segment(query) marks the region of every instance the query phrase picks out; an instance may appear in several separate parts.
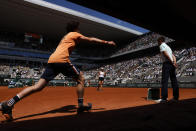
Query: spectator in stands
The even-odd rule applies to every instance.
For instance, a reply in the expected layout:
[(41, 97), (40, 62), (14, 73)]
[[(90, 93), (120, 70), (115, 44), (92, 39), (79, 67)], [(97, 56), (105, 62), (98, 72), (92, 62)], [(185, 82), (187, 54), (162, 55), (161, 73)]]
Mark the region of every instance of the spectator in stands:
[(76, 80), (78, 85), (77, 85), (78, 105), (78, 113), (91, 109), (91, 105), (85, 105), (83, 104), (84, 86), (84, 80), (83, 73), (79, 71), (76, 67), (72, 65), (69, 56), (73, 50), (77, 43), (78, 45), (80, 41), (98, 42), (96, 43), (111, 45), (115, 46), (115, 43), (112, 41), (107, 41), (92, 37), (86, 37), (79, 33), (79, 22), (71, 21), (73, 22), (68, 23), (67, 26), (67, 33), (60, 42), (55, 51), (50, 57), (46, 68), (43, 74), (38, 82), (33, 86), (26, 88), (20, 92), (15, 96), (9, 100), (5, 102), (0, 103), (0, 111), (2, 111), (2, 114), (6, 116), (7, 120), (11, 121), (12, 119), (12, 109), (15, 104), (20, 100), (27, 96), (36, 92), (40, 91), (45, 88), (49, 81), (51, 80), (60, 73), (64, 74), (66, 76), (71, 77)]
[(179, 97), (179, 89), (176, 76), (176, 72), (175, 71), (177, 67), (176, 61), (176, 57), (173, 54), (171, 49), (165, 42), (165, 38), (163, 37), (159, 37), (158, 40), (157, 39), (159, 45), (162, 59), (163, 64), (162, 71), (162, 80), (161, 95), (161, 99), (157, 100), (156, 102), (160, 103), (167, 102), (168, 94), (168, 81), (169, 77), (170, 77), (172, 85), (173, 91), (173, 99), (171, 100), (178, 101)]

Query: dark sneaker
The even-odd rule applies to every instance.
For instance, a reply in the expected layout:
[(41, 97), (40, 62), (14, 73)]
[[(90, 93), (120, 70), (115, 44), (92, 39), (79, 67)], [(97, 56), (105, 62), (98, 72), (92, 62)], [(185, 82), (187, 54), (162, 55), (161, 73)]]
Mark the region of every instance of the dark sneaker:
[(12, 111), (13, 107), (9, 107), (7, 104), (7, 102), (2, 102), (1, 104), (0, 102), (1, 107), (0, 112), (1, 110), (2, 114), (5, 118), (5, 122), (9, 122), (13, 120), (12, 113)]
[(157, 103), (166, 103), (168, 101), (164, 99), (159, 99), (154, 101)]
[(78, 114), (83, 112), (86, 111), (90, 111), (92, 109), (92, 105), (93, 104), (89, 103), (88, 104), (86, 107), (85, 105), (81, 106), (77, 109), (77, 112)]

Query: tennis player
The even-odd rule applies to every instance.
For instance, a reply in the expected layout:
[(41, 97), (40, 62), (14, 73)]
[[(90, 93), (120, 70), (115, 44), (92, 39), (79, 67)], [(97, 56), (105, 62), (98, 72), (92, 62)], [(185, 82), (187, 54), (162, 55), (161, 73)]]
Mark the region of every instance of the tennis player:
[(115, 46), (115, 43), (112, 41), (107, 41), (92, 37), (87, 37), (83, 35), (79, 32), (79, 22), (73, 21), (72, 21), (67, 24), (66, 30), (67, 28), (67, 33), (62, 39), (56, 49), (50, 57), (49, 56), (47, 67), (46, 67), (44, 72), (38, 82), (34, 85), (26, 88), (17, 94), (12, 98), (6, 101), (0, 103), (0, 110), (2, 114), (6, 119), (6, 121), (12, 121), (13, 119), (12, 114), (12, 110), (15, 104), (24, 98), (45, 88), (49, 81), (50, 81), (56, 77), (59, 73), (61, 73), (66, 76), (73, 78), (77, 83), (77, 88), (78, 104), (78, 109), (77, 111), (78, 113), (89, 110), (91, 109), (92, 105), (90, 104), (87, 105), (83, 104), (84, 88), (84, 80), (83, 73), (72, 64), (69, 58), (70, 55), (74, 49), (76, 45), (81, 43), (81, 41), (88, 41), (94, 43), (99, 43), (103, 45), (110, 45)]
[(99, 76), (99, 81), (97, 90), (100, 91), (104, 90), (103, 89), (103, 85), (104, 79), (106, 75), (105, 71), (104, 73), (104, 68), (102, 67), (98, 74)]

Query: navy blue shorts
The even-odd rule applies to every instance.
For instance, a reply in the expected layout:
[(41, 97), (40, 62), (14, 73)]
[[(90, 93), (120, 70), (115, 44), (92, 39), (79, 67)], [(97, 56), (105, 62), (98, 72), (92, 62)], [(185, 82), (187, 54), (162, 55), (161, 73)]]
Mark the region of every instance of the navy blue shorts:
[(53, 79), (60, 73), (61, 73), (65, 76), (74, 78), (78, 78), (80, 73), (80, 71), (74, 66), (70, 63), (48, 63), (46, 68), (44, 72), (41, 77), (42, 78), (46, 80), (47, 81), (49, 81)]
[(99, 77), (99, 81), (104, 81), (104, 77)]

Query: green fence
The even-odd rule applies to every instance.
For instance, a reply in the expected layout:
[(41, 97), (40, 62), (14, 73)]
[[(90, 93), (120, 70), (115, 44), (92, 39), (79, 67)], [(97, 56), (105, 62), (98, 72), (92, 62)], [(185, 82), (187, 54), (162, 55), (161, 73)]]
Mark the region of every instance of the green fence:
[[(4, 77), (0, 77), (0, 86), (17, 87), (30, 86), (37, 82), (39, 80), (37, 79), (20, 79), (18, 78), (12, 79)], [(114, 85), (110, 84), (106, 84), (102, 85), (105, 87), (118, 88), (160, 88), (161, 86), (161, 84), (159, 83), (128, 83), (124, 84), (116, 84)], [(64, 80), (53, 80), (49, 82), (48, 86), (76, 86), (77, 84), (77, 82), (76, 82), (71, 79), (66, 79)], [(179, 87), (182, 88), (196, 88), (196, 82), (178, 82)], [(86, 80), (85, 86), (93, 87), (97, 87), (98, 86), (98, 82), (90, 83), (90, 85), (87, 84), (87, 82)], [(168, 87), (171, 88), (171, 83), (168, 83)]]
[[(123, 87), (134, 88), (132, 87), (137, 88), (160, 88), (161, 87), (161, 83), (125, 83), (127, 84), (122, 84), (114, 85), (114, 87)], [(179, 88), (196, 88), (196, 82), (178, 82)], [(168, 87), (171, 88), (171, 83), (168, 83)]]

